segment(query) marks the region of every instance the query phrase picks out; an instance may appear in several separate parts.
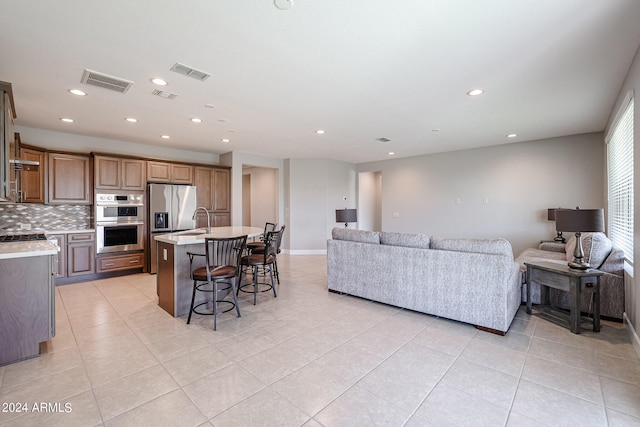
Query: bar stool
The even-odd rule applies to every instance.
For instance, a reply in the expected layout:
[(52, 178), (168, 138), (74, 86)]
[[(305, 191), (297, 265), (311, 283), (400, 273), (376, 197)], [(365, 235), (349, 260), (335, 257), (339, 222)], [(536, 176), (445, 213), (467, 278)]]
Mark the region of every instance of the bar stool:
[[(222, 313), (227, 312), (236, 307), (237, 317), (241, 317), (236, 295), (236, 281), (239, 283), (241, 257), (246, 246), (247, 235), (237, 237), (229, 238), (205, 238), (205, 254), (200, 254), (188, 252), (190, 263), (191, 277), (194, 282), (191, 303), (187, 323), (190, 324), (192, 313), (214, 316), (214, 332), (217, 326), (216, 322), (218, 311), (218, 303), (232, 304), (233, 305)], [(196, 292), (212, 293), (212, 299), (195, 305)], [(234, 301), (218, 300), (218, 293), (225, 290), (231, 290)], [(193, 261), (195, 256), (204, 256), (206, 261), (205, 266), (193, 268)], [(213, 304), (213, 310), (210, 312), (198, 311), (199, 306)], [(225, 286), (219, 287), (220, 283)]]
[[(281, 237), (283, 230), (276, 232), (267, 232), (264, 250), (262, 253), (250, 253), (242, 257), (240, 262), (243, 267), (247, 266), (252, 269), (253, 277), (252, 283), (241, 285), (237, 288), (237, 294), (241, 291), (248, 293), (253, 293), (253, 304), (256, 305), (257, 293), (266, 292), (273, 289), (274, 297), (277, 297), (274, 280), (273, 267), (276, 260), (276, 251), (277, 253), (276, 243), (279, 235)], [(258, 278), (260, 269), (266, 274), (267, 270), (270, 277), (270, 284), (266, 282), (258, 282)], [(242, 270), (241, 268), (240, 279), (242, 278)]]
[(275, 223), (266, 222), (264, 228), (263, 234), (259, 238), (261, 242), (253, 242), (247, 243), (247, 249), (251, 252), (256, 253), (260, 253), (257, 251), (263, 251), (264, 249), (266, 236), (268, 232), (275, 231), (276, 225)]
[[(274, 245), (276, 249), (276, 257), (273, 264), (275, 277), (278, 284), (280, 284), (278, 268), (277, 259), (277, 255), (281, 253), (281, 247), (284, 231), (287, 226), (283, 225), (275, 237), (276, 241), (275, 241)], [(259, 254), (264, 252), (265, 247), (264, 242), (256, 243), (254, 247), (250, 242), (247, 246), (251, 254)]]

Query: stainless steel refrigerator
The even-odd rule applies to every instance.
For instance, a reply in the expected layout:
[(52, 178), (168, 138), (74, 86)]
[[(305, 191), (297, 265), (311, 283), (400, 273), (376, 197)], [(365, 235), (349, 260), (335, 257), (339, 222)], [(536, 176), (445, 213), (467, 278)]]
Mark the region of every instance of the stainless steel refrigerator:
[(148, 184), (149, 210), (148, 220), (149, 228), (147, 235), (149, 240), (149, 259), (147, 265), (149, 265), (149, 272), (153, 274), (157, 273), (157, 245), (154, 239), (158, 234), (174, 232), (185, 230), (194, 229), (197, 222), (192, 218), (197, 206), (196, 191), (196, 186), (163, 184)]

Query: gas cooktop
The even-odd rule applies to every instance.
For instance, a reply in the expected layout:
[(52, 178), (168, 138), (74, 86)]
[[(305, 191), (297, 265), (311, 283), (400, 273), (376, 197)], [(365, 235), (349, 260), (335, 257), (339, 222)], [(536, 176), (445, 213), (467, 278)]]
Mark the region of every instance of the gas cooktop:
[(38, 233), (14, 234), (0, 235), (0, 242), (21, 242), (26, 241), (43, 240), (47, 240), (46, 234), (40, 232)]

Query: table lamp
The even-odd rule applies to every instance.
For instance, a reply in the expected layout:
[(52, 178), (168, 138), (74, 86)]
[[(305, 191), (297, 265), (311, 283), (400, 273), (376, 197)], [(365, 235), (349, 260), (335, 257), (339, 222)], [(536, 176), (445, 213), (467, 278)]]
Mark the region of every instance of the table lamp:
[[(554, 242), (563, 243), (567, 242), (566, 241), (562, 234), (562, 232), (556, 225), (556, 229), (557, 235), (554, 239)], [(546, 218), (550, 221), (555, 221), (556, 219), (555, 214), (556, 210), (563, 209), (561, 208), (549, 208), (548, 211), (548, 218)]]
[(604, 219), (604, 209), (580, 209), (578, 206), (575, 210), (571, 209), (559, 209), (555, 211), (556, 228), (570, 232), (575, 232), (576, 240), (576, 246), (574, 251), (573, 258), (568, 264), (571, 269), (585, 270), (589, 269), (590, 265), (584, 261), (584, 252), (582, 247), (581, 232), (605, 232)]
[(348, 222), (357, 222), (357, 209), (350, 209), (344, 208), (346, 209), (336, 209), (336, 222), (345, 222), (345, 228), (348, 228)]

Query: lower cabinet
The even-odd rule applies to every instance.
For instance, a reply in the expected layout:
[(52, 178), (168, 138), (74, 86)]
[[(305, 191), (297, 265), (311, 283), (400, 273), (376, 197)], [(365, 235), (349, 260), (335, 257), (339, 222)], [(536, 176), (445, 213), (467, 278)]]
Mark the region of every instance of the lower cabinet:
[(56, 279), (61, 278), (67, 277), (67, 259), (66, 255), (67, 251), (66, 238), (66, 234), (55, 234), (50, 236), (56, 238), (59, 251), (57, 257), (57, 261), (56, 265), (54, 269), (54, 275)]
[(95, 274), (95, 257), (96, 253), (95, 240), (95, 233), (71, 233), (67, 235), (67, 277)]
[(137, 252), (137, 253), (101, 256), (97, 258), (97, 272), (100, 273), (114, 271), (142, 268), (144, 267), (144, 252)]

